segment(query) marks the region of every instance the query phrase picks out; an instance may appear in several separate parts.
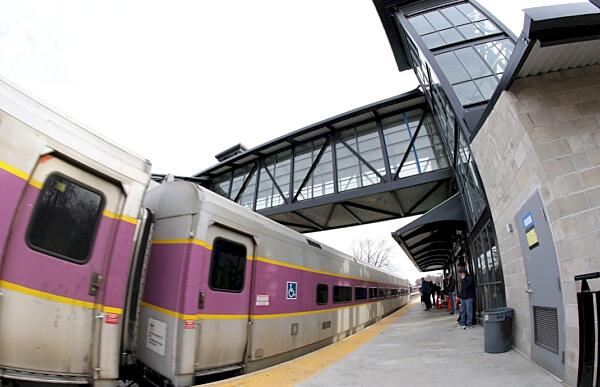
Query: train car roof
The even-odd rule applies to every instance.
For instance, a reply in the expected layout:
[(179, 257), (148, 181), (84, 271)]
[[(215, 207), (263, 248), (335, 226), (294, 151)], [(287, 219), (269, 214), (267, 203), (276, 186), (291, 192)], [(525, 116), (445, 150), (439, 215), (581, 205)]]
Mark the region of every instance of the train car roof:
[(76, 122), (72, 119), (43, 103), (4, 79), (0, 78), (0, 110), (4, 112), (64, 146), (73, 152), (80, 154), (118, 173), (143, 184), (147, 184), (151, 171), (151, 163), (146, 159), (114, 143), (92, 130)]
[(161, 187), (169, 190), (168, 201), (165, 195), (157, 207), (159, 211), (155, 214), (158, 218), (176, 216), (182, 214), (200, 211), (202, 206), (209, 211), (211, 207), (220, 207), (244, 217), (245, 222), (249, 220), (254, 223), (254, 227), (266, 229), (270, 235), (293, 240), (301, 244), (308, 244), (308, 240), (320, 246), (322, 252), (344, 259), (356, 264), (405, 281), (405, 279), (393, 273), (387, 272), (376, 267), (355, 259), (349, 255), (323, 243), (310, 238), (272, 220), (215, 193), (197, 184), (183, 181), (174, 181), (156, 186), (151, 190)]

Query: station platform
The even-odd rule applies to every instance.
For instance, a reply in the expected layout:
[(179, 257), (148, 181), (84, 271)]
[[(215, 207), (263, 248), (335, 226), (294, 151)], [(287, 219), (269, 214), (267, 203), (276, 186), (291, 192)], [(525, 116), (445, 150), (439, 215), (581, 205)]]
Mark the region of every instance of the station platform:
[(514, 350), (500, 354), (489, 354), (484, 352), (483, 327), (479, 326), (466, 330), (455, 328), (457, 315), (450, 315), (443, 310), (424, 311), (424, 305), (414, 302), (358, 333), (327, 347), (297, 359), (257, 372), (220, 382), (210, 385), (227, 386), (365, 386), (373, 385), (384, 386), (429, 386), (460, 387), (482, 383), (487, 387), (542, 387), (562, 386), (561, 382), (537, 365)]

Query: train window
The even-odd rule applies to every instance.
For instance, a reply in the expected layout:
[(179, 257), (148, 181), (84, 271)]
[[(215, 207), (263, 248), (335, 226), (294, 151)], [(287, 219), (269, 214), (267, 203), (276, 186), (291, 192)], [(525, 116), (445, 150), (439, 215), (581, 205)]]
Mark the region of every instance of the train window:
[(324, 305), (328, 303), (328, 285), (324, 284), (317, 284), (316, 291), (316, 301), (317, 305)]
[(28, 244), (31, 248), (56, 257), (81, 264), (86, 263), (89, 257), (100, 218), (104, 200), (100, 193), (88, 187), (74, 181), (60, 174), (50, 174), (46, 180), (41, 192), (29, 227), (27, 239)]
[(352, 287), (348, 286), (333, 286), (333, 302), (335, 303), (348, 302), (352, 301)]
[(384, 298), (385, 296), (385, 289), (381, 288), (378, 288), (378, 298)]
[(366, 287), (356, 287), (354, 288), (355, 294), (355, 298), (354, 296), (355, 301), (359, 301), (367, 299), (368, 292)]
[(244, 278), (246, 262), (246, 247), (242, 244), (217, 237), (213, 244), (212, 256), (209, 285), (211, 289), (219, 291), (232, 292), (242, 292), (244, 285)]
[(377, 288), (369, 288), (369, 298), (372, 299), (376, 299), (377, 297)]

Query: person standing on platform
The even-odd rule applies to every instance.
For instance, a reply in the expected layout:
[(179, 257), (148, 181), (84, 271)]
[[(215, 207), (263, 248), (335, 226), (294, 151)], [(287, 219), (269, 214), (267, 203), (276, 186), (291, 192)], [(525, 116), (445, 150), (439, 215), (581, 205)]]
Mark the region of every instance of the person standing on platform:
[(426, 307), (426, 311), (430, 310), (431, 308), (431, 290), (430, 283), (423, 278), (421, 280), (421, 288), (422, 302), (424, 302)]
[(465, 268), (460, 268), (459, 271), (460, 284), (459, 297), (461, 300), (460, 319), (458, 327), (462, 327), (464, 329), (471, 328), (473, 320), (473, 303), (475, 295), (475, 286), (473, 278), (467, 271)]
[(446, 275), (445, 284), (445, 291), (448, 297), (448, 301), (450, 304), (451, 309), (450, 314), (455, 314), (456, 308), (455, 301), (455, 297), (456, 283), (450, 272), (449, 271)]
[(436, 296), (439, 298), (441, 295), (441, 290), (440, 286), (439, 286), (432, 281), (430, 281), (431, 290), (432, 298), (432, 303), (434, 307), (436, 304)]

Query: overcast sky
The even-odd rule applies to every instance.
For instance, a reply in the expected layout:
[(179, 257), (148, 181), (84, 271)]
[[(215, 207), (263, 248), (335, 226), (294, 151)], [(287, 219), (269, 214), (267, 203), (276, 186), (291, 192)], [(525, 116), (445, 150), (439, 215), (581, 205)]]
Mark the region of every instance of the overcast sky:
[[(343, 112), (414, 89), (417, 83), (412, 71), (398, 72), (387, 39), (371, 0), (304, 0), (300, 2), (283, 0), (226, 1), (220, 0), (184, 1), (2, 1), (0, 8), (0, 76), (19, 86), (53, 107), (114, 141), (151, 160), (156, 173), (193, 174), (215, 163), (214, 154), (239, 142), (250, 148), (288, 132)], [(390, 238), (389, 233), (407, 221), (398, 220), (377, 225), (313, 234), (315, 238), (350, 253), (352, 240), (366, 236)], [(518, 35), (524, 22), (521, 8), (578, 1), (519, 0), (479, 0), (485, 6)], [(393, 254), (400, 271), (412, 279), (420, 275), (396, 245)]]

